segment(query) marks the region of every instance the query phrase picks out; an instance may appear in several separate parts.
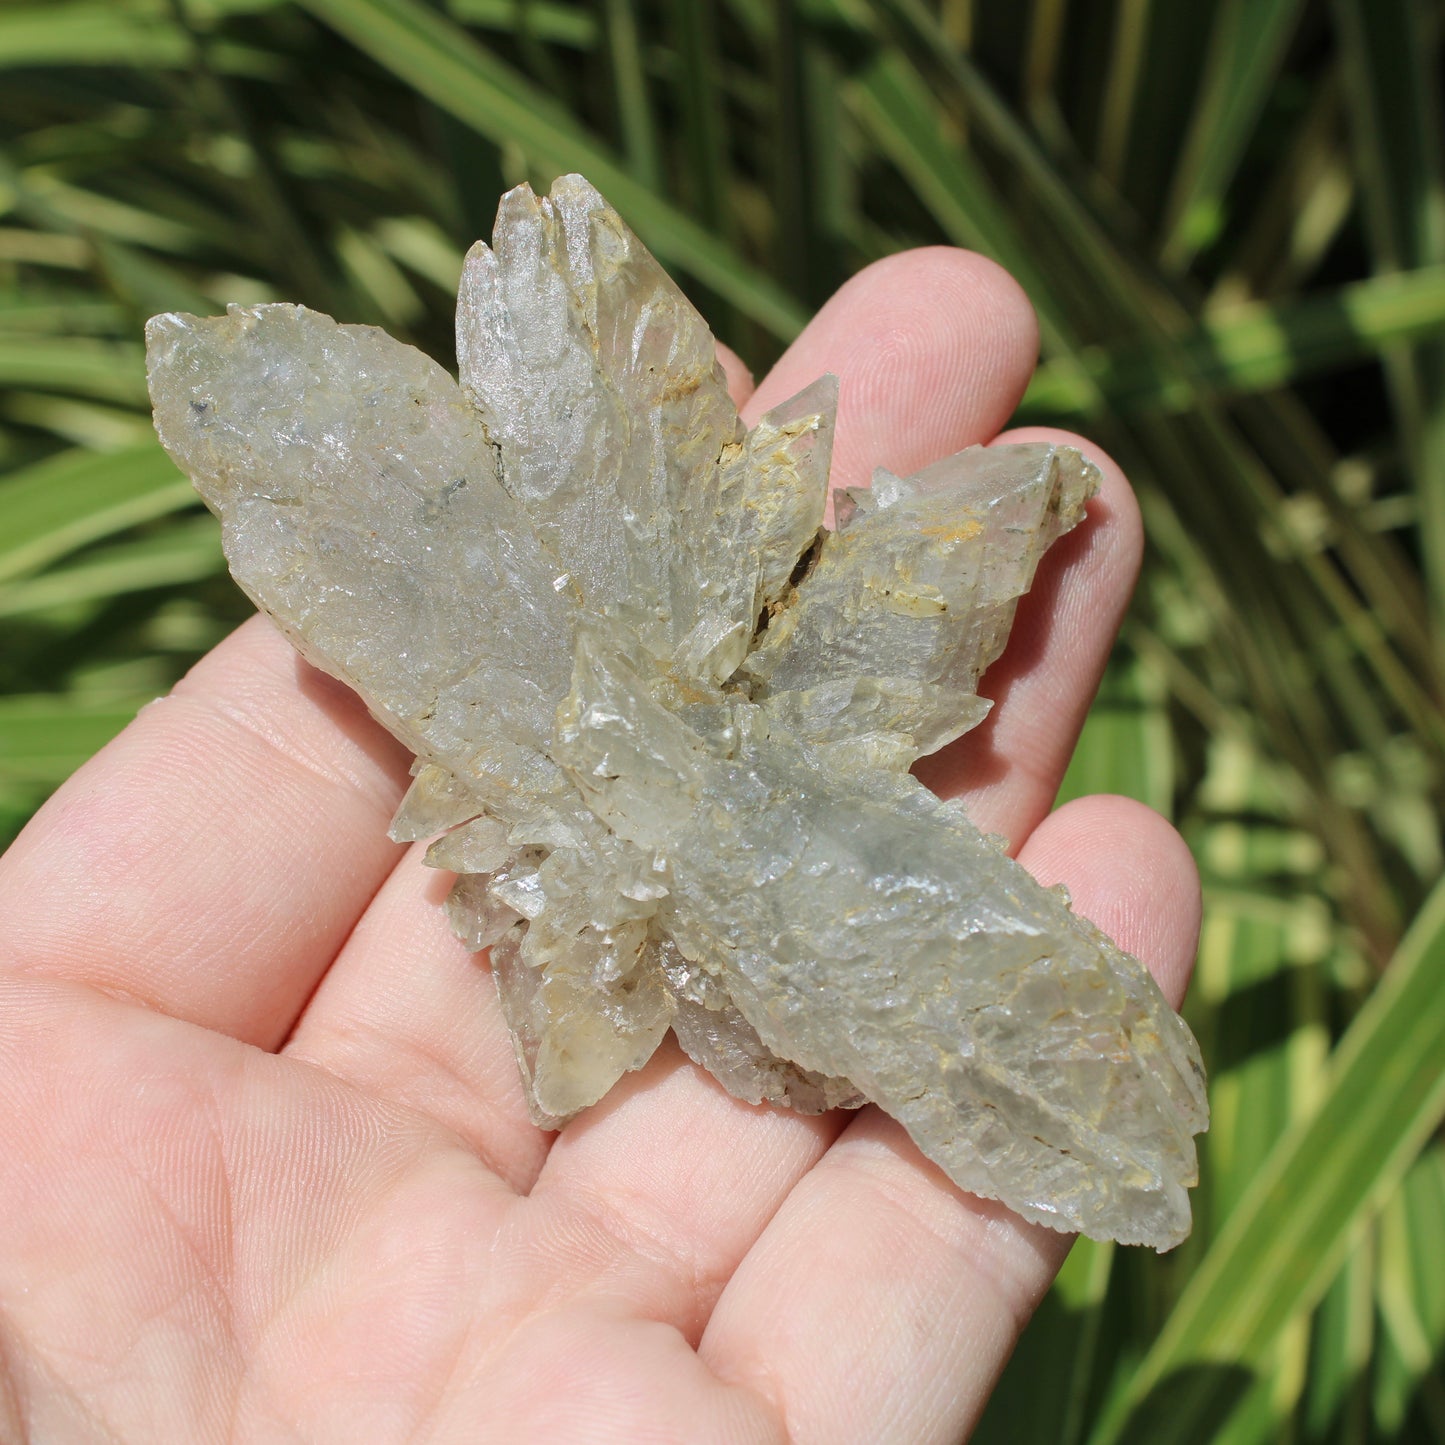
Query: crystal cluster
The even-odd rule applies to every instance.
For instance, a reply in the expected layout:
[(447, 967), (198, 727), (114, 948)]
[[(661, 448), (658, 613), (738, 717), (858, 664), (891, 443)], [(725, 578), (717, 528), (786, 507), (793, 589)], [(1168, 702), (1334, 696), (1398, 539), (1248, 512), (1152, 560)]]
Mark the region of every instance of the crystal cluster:
[(468, 256), (457, 313), (461, 381), (388, 335), (285, 304), (231, 309), (226, 317), (157, 316), (148, 329), (151, 392), (162, 441), (221, 519), (233, 575), (311, 662), (353, 685), (376, 717), (416, 754), (413, 783), (391, 827), (397, 840), (432, 839), (427, 861), (458, 874), (447, 908), (469, 946), (487, 949), (535, 1120), (556, 1126), (648, 1060), (670, 1027), (687, 1053), (739, 1098), (812, 1112), (874, 1100), (960, 1185), (1052, 1227), (1168, 1248), (1187, 1233), (1197, 1134), (1207, 1119), (1197, 1044), (1141, 967), (908, 774), (911, 763), (981, 720), (977, 678), (1003, 648), (1015, 608), (1047, 546), (1080, 519), (1098, 474), (1076, 451), (1040, 445), (971, 449), (904, 479), (880, 471), (870, 489), (836, 496), (836, 531), (822, 528), (837, 383), (826, 376), (745, 432), (727, 390), (706, 324), (596, 190), (570, 175), (541, 200), (523, 186), (503, 197), (493, 241)]

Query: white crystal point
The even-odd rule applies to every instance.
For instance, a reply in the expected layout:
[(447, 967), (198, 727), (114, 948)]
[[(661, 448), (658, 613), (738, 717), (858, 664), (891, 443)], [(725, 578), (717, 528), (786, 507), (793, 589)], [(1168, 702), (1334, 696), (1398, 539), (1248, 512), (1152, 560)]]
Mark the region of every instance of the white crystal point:
[(1037, 445), (979, 448), (835, 497), (836, 532), (822, 530), (838, 383), (826, 376), (743, 431), (700, 315), (595, 190), (572, 175), (541, 199), (524, 186), (503, 196), (493, 240), (468, 256), (457, 313), (461, 387), (429, 359), (381, 334), (287, 305), (234, 309), (225, 318), (157, 317), (148, 329), (150, 380), (161, 439), (221, 519), (232, 573), (310, 659), (354, 685), (377, 717), (416, 753), (413, 782), (391, 825), (397, 840), (431, 840), (426, 861), (458, 874), (446, 906), (457, 935), (490, 958), (532, 1118), (555, 1128), (647, 1062), (670, 1027), (688, 1054), (739, 1099), (811, 1112), (877, 1101), (958, 1184), (1048, 1226), (1167, 1249), (1187, 1234), (1196, 1135), (1208, 1122), (1197, 1044), (1144, 969), (908, 775), (913, 760), (979, 722), (989, 706), (976, 692), (1049, 545), (1082, 518), (1099, 474), (1075, 449)]

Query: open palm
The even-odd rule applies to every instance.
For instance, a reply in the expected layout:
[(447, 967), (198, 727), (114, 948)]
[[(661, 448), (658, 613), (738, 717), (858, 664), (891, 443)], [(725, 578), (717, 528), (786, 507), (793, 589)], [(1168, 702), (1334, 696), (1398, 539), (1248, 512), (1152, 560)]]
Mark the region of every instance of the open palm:
[[(263, 620), (242, 627), (55, 795), (0, 865), (0, 1439), (155, 1441), (949, 1441), (965, 1435), (1069, 1241), (958, 1191), (877, 1110), (812, 1119), (738, 1103), (671, 1047), (555, 1137), (530, 1125), (487, 969), (450, 936), (440, 904), (448, 881), (384, 839), (409, 761), (342, 688), (308, 668)], [(1192, 864), (1167, 823), (1125, 799), (1091, 798), (1046, 816), (1131, 588), (1140, 550), (1137, 512), (1120, 472), (1079, 439), (1033, 431), (1086, 447), (1106, 476), (1087, 523), (1051, 553), (985, 690), (999, 702), (987, 724), (926, 765), (931, 785), (964, 798), (978, 826), (1007, 836), (1044, 882), (1068, 881), (1078, 907), (1146, 961), (1177, 1004), (1192, 957), (1199, 908)], [(967, 253), (929, 249), (875, 265), (842, 290), (758, 389), (727, 359), (748, 421), (828, 369), (841, 377), (833, 483), (856, 486), (880, 463), (901, 474), (971, 443), (994, 439), (1028, 382), (1037, 338), (1027, 301), (995, 266)]]

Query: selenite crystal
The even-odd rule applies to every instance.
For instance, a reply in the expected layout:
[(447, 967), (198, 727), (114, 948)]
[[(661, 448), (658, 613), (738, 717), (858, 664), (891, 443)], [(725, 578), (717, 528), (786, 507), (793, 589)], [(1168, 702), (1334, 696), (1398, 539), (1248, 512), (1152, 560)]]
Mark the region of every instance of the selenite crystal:
[(871, 489), (835, 497), (836, 531), (822, 530), (837, 382), (827, 376), (744, 431), (701, 317), (592, 186), (568, 175), (542, 200), (523, 185), (502, 199), (492, 247), (478, 243), (467, 259), (456, 318), (461, 380), (385, 334), (288, 305), (232, 307), (226, 317), (157, 316), (148, 327), (150, 383), (161, 440), (221, 519), (233, 575), (314, 664), (353, 685), (379, 721), (416, 754), (413, 783), (391, 827), (397, 840), (433, 839), (427, 861), (459, 874), (447, 906), (458, 935), (490, 959), (535, 1120), (556, 1127), (648, 1060), (670, 1027), (687, 1053), (739, 1098), (812, 1112), (874, 1100), (962, 1187), (1054, 1228), (1167, 1248), (1185, 1237), (1205, 1102), (1197, 1044), (1143, 968), (908, 774), (911, 762), (974, 726), (988, 709), (976, 690), (1048, 545), (1080, 520), (1098, 474), (1075, 450), (1041, 445), (970, 449), (905, 479), (878, 472)]

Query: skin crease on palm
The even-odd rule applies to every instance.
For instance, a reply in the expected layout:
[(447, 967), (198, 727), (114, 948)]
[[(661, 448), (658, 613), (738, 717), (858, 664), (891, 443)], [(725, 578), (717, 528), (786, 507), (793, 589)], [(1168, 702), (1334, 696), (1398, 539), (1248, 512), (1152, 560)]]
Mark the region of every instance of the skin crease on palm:
[[(951, 1442), (965, 1437), (1070, 1241), (960, 1192), (877, 1110), (811, 1119), (735, 1101), (670, 1045), (556, 1137), (531, 1126), (487, 970), (451, 936), (440, 904), (448, 880), (384, 837), (409, 761), (345, 689), (305, 666), (267, 622), (242, 626), (58, 792), (0, 863), (0, 1441), (405, 1441)], [(1146, 962), (1177, 1006), (1198, 936), (1198, 883), (1187, 850), (1169, 824), (1135, 802), (1099, 796), (1048, 811), (1133, 585), (1142, 544), (1137, 509), (1119, 469), (1079, 438), (1033, 429), (999, 438), (1050, 437), (1083, 447), (1106, 480), (1085, 524), (1050, 553), (985, 690), (998, 704), (981, 728), (925, 764), (929, 785), (963, 799), (980, 828), (1005, 835), (1043, 882), (1067, 881), (1078, 908)], [(1018, 287), (993, 264), (965, 252), (932, 248), (879, 262), (843, 287), (757, 390), (736, 358), (722, 358), (748, 422), (828, 369), (841, 377), (833, 484), (859, 485), (881, 464), (901, 474), (999, 432), (1022, 395), (1037, 353), (1035, 318)]]

